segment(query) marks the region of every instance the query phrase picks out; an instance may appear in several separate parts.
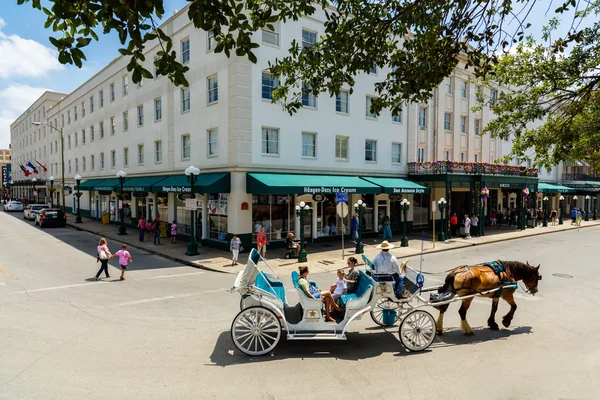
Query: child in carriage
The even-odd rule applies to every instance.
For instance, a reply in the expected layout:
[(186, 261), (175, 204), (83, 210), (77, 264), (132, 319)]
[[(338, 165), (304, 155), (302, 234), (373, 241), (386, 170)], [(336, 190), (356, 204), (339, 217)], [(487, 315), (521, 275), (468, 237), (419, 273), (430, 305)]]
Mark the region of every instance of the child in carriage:
[(337, 272), (337, 279), (335, 284), (330, 287), (333, 299), (336, 301), (346, 292), (347, 286), (347, 285), (344, 272), (342, 269), (338, 269)]

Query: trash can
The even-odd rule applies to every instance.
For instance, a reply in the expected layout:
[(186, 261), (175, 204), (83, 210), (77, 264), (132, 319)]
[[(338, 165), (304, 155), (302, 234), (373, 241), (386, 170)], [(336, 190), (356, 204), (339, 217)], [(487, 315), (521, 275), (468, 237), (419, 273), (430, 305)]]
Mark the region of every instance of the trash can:
[(101, 223), (104, 224), (109, 224), (110, 222), (110, 214), (108, 212), (105, 212), (101, 213)]
[(382, 309), (382, 321), (384, 325), (389, 326), (393, 326), (396, 320), (397, 314), (396, 310), (390, 309)]

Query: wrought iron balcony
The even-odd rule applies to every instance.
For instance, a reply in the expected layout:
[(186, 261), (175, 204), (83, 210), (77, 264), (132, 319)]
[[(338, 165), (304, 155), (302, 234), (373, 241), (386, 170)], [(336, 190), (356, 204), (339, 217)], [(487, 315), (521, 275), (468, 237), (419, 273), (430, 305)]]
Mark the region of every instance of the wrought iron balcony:
[(538, 177), (538, 170), (535, 168), (528, 168), (523, 166), (503, 164), (499, 164), (479, 162), (434, 161), (427, 161), (423, 162), (412, 162), (408, 163), (408, 175), (453, 174), (490, 175), (515, 176), (519, 176)]
[(598, 174), (591, 174), (569, 173), (563, 173), (562, 176), (563, 181), (600, 181), (600, 175)]

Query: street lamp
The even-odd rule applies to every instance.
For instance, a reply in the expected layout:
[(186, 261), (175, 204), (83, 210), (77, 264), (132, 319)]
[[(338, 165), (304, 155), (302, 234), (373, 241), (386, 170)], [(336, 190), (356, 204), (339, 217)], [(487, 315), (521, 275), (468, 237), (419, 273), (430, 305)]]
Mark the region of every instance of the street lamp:
[[(190, 210), (191, 216), (191, 226), (190, 241), (188, 242), (187, 249), (185, 255), (190, 256), (199, 255), (196, 236), (195, 225), (195, 209)], [(190, 166), (184, 171), (190, 185), (190, 192), (194, 197), (193, 191), (193, 187), (197, 180), (197, 178), (200, 173), (200, 169), (194, 166)]]
[(595, 195), (593, 201), (593, 220), (594, 220), (598, 219), (596, 217), (597, 199), (597, 195)]
[(299, 219), (300, 225), (300, 251), (298, 255), (298, 262), (303, 262), (301, 263), (307, 262), (307, 253), (305, 249), (304, 242), (304, 219), (307, 214), (310, 208), (303, 200), (295, 207), (296, 215)]
[(33, 192), (33, 203), (36, 204), (37, 204), (36, 186), (37, 179), (36, 178), (32, 178), (32, 182)]
[(33, 125), (40, 126), (47, 126), (58, 131), (60, 135), (61, 147), (61, 167), (62, 201), (62, 207), (63, 215), (65, 212), (65, 189), (64, 191), (65, 185), (65, 173), (64, 150), (64, 137), (62, 129), (60, 129), (50, 124), (43, 123), (39, 122), (32, 122)]
[(589, 195), (586, 195), (585, 198), (585, 221), (589, 221), (589, 209), (590, 199), (591, 199)]
[[(127, 234), (126, 229), (124, 222), (124, 213), (123, 204), (121, 203), (120, 211), (119, 216), (120, 214), (120, 225), (118, 229), (117, 235), (125, 235)], [(123, 202), (123, 187), (125, 179), (126, 179), (127, 173), (121, 170), (115, 175), (119, 178), (120, 184), (120, 193), (119, 191), (121, 202)]]
[(355, 254), (364, 254), (364, 246), (362, 242), (362, 232), (363, 228), (362, 223), (362, 216), (365, 209), (367, 205), (360, 199), (354, 204), (354, 208), (358, 215), (359, 222), (358, 227), (358, 238), (355, 249)]
[(485, 233), (485, 207), (486, 201), (489, 196), (489, 189), (485, 186), (483, 186), (481, 190), (481, 195), (480, 208), (479, 225), (478, 223), (479, 231), (479, 235), (484, 237)]
[(440, 213), (440, 231), (438, 235), (438, 241), (442, 242), (446, 240), (445, 230), (444, 223), (445, 219), (444, 217), (447, 201), (442, 197), (438, 202)]
[(563, 223), (563, 206), (564, 196), (562, 195), (560, 195), (559, 200), (559, 206), (560, 210), (559, 219), (559, 225), (562, 225)]
[(50, 195), (51, 202), (49, 203), (51, 203), (50, 207), (53, 208), (53, 194), (55, 190), (54, 187), (54, 182), (55, 178), (52, 176), (49, 177), (50, 185), (50, 191), (51, 197)]
[(573, 208), (576, 208), (578, 198), (575, 194), (575, 196), (573, 196)]
[(77, 199), (77, 206), (76, 223), (82, 223), (82, 221), (80, 213), (80, 198), (82, 194), (80, 191), (80, 185), (82, 177), (80, 175), (76, 175), (74, 178), (76, 182), (76, 187), (77, 191), (76, 195)]
[(547, 227), (547, 211), (548, 197), (544, 197), (543, 200), (543, 211), (542, 209), (543, 215), (543, 227)]
[(401, 240), (401, 247), (408, 247), (407, 226), (407, 215), (410, 205), (410, 203), (405, 197), (400, 203), (403, 215), (403, 237)]

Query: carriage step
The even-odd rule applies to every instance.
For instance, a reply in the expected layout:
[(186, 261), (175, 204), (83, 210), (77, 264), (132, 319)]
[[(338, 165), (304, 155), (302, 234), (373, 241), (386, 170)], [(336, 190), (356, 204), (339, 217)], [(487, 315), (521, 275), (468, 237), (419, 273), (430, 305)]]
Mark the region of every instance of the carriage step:
[(287, 337), (288, 340), (346, 340), (345, 334), (323, 333), (296, 333), (294, 334), (288, 334)]

